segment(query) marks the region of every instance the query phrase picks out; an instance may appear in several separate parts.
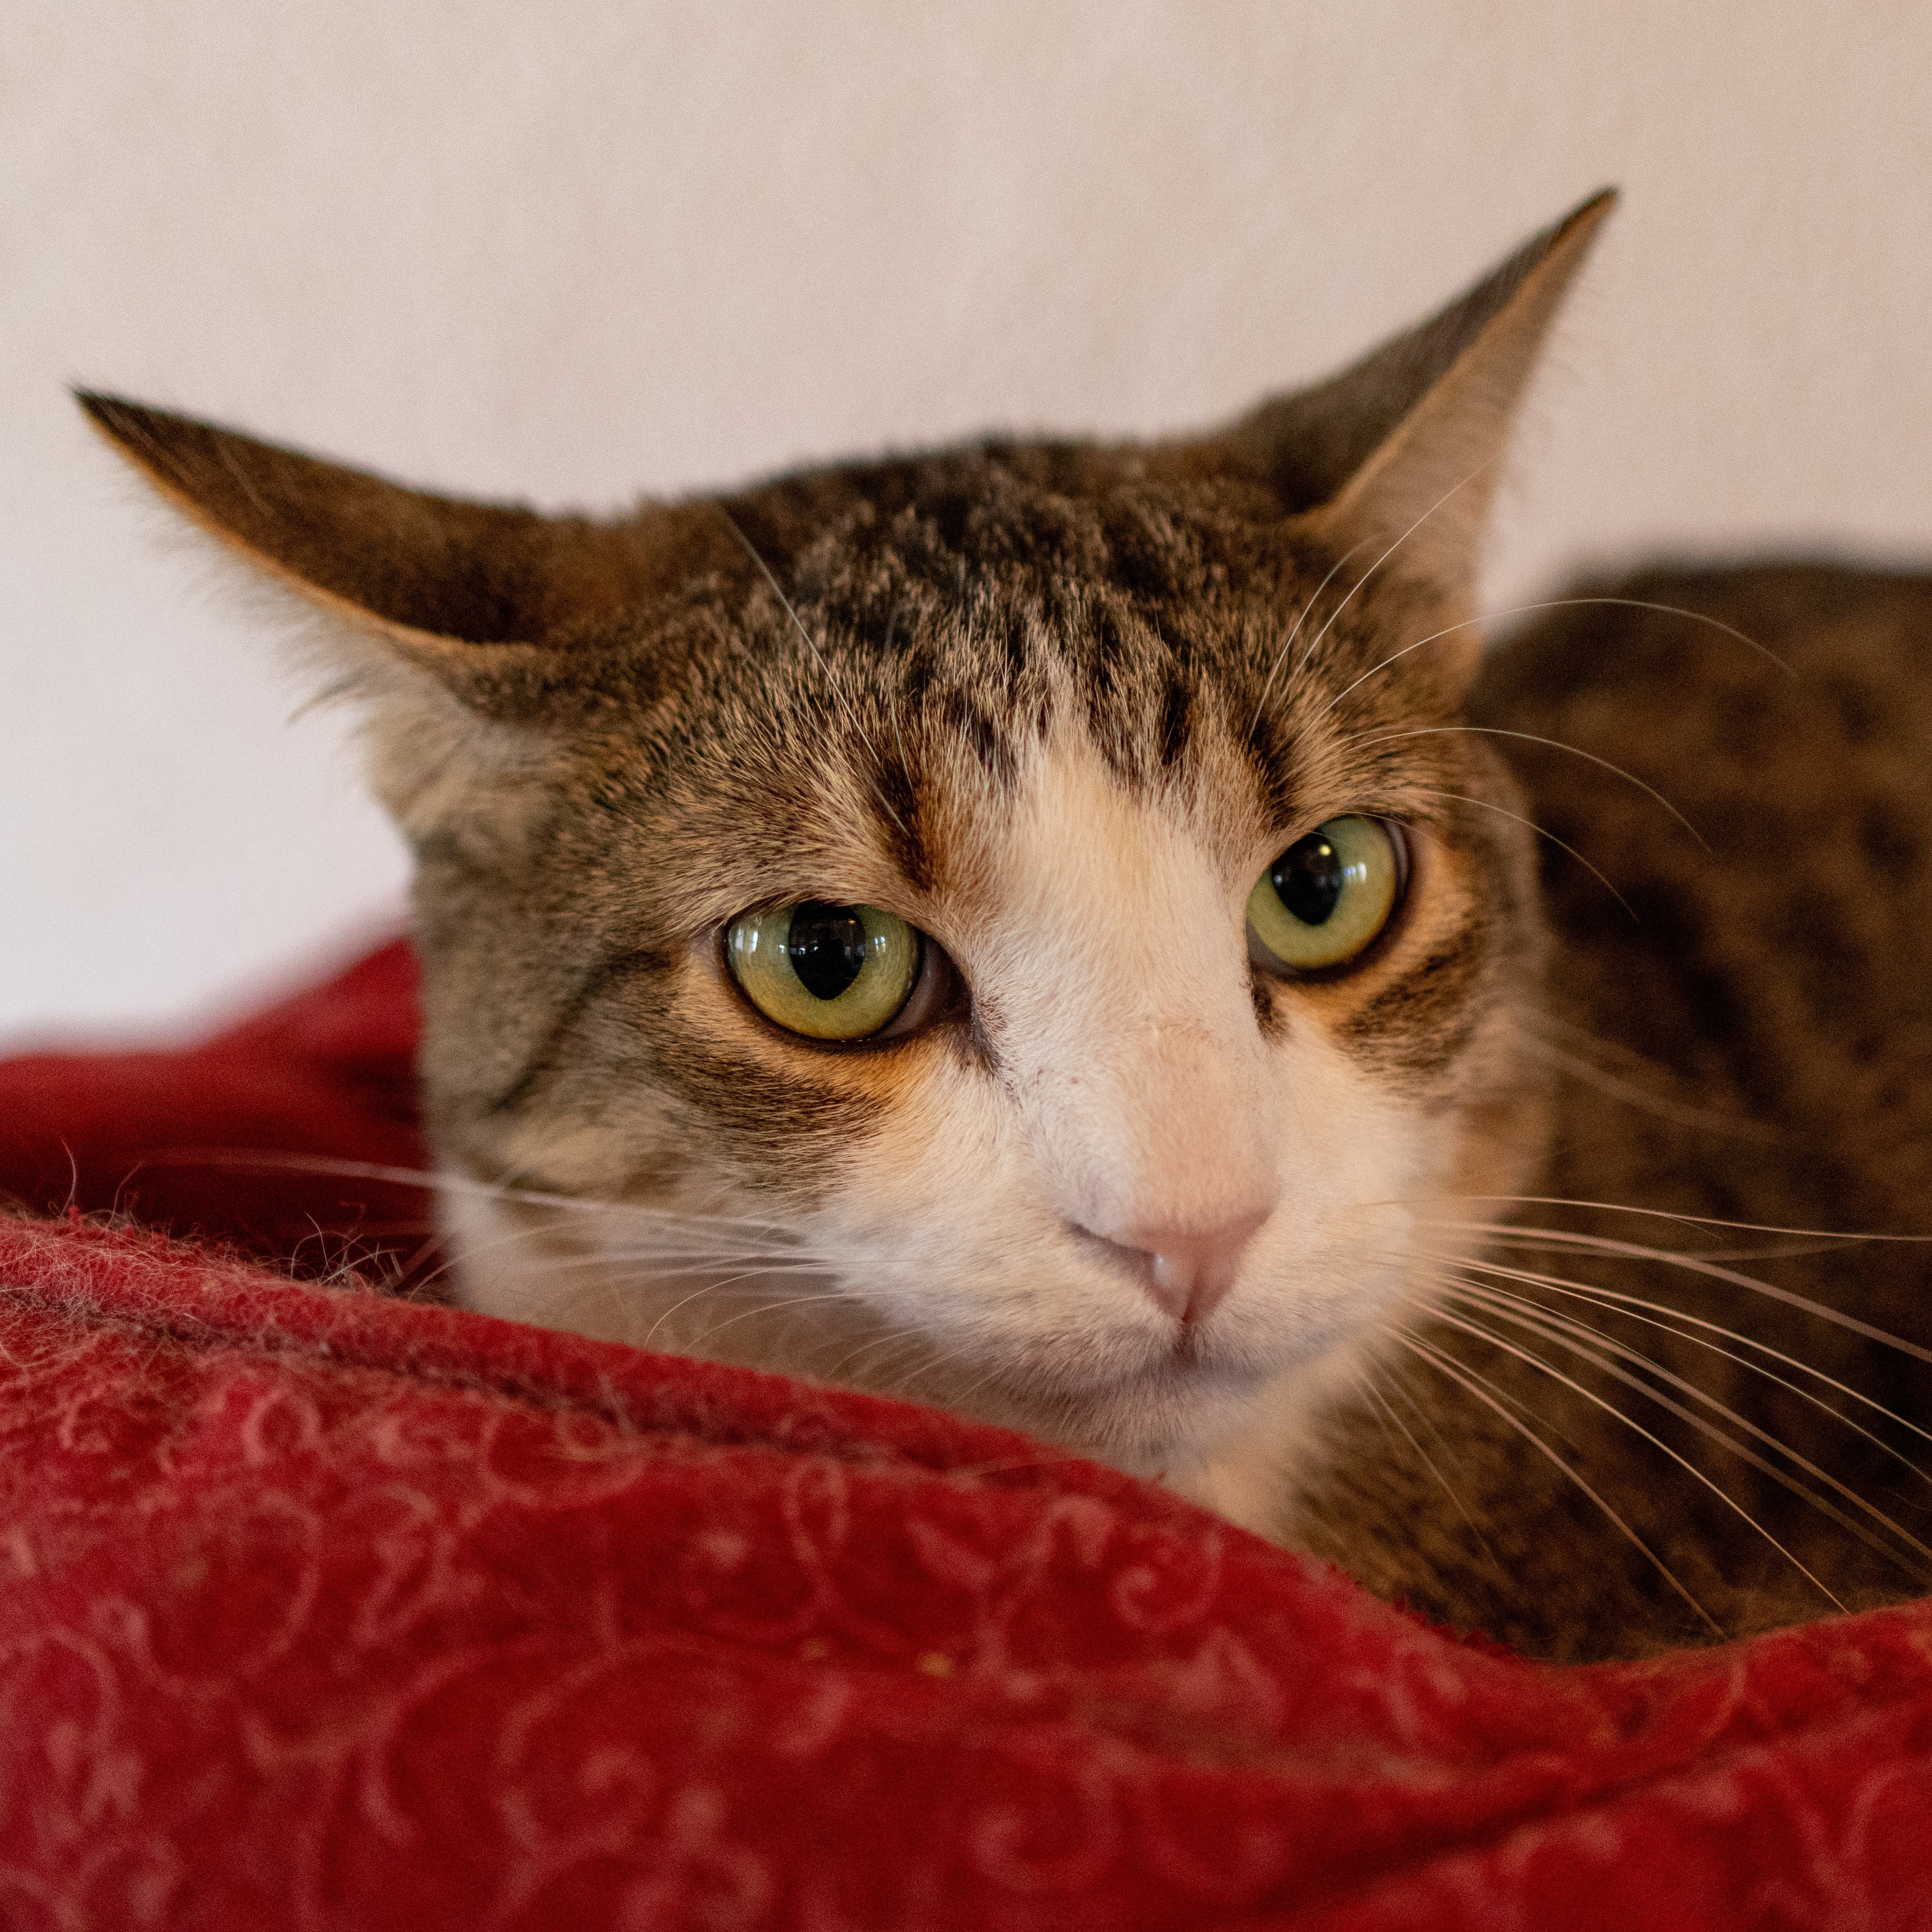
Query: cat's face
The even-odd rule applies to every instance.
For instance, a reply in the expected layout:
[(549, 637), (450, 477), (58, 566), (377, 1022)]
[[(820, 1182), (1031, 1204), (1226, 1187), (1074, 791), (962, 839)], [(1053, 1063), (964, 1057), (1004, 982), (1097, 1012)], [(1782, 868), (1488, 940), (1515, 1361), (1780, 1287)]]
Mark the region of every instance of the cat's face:
[[(471, 1295), (502, 1311), (956, 1402), (1135, 1466), (1159, 1468), (1226, 1430), (1267, 1382), (1374, 1324), (1396, 1294), (1409, 1205), (1494, 1163), (1496, 1120), (1517, 1091), (1508, 1022), (1527, 994), (1535, 931), (1510, 793), (1481, 742), (1456, 731), (1456, 680), (1426, 650), (1382, 662), (1456, 616), (1394, 569), (1352, 600), (1334, 556), (1270, 544), (1279, 512), (1239, 477), (1168, 476), (1146, 455), (968, 454), (856, 478), (786, 571), (791, 613), (749, 568), (683, 601), (674, 656), (663, 624), (646, 628), (651, 698), (633, 700), (616, 644), (594, 687), (622, 699), (537, 732), (541, 777), (522, 766), (416, 820), (429, 973), (429, 1088), (441, 1147), (463, 1174), (551, 1192), (768, 1223), (803, 1266), (765, 1269), (753, 1230), (721, 1228), (718, 1264), (667, 1265), (649, 1225), (626, 1216), (544, 1216), (548, 1233), (506, 1239), (517, 1217), (479, 1197), (456, 1210)], [(734, 973), (727, 938), (748, 914), (803, 903), (877, 909), (922, 934), (923, 956), (848, 1023), (880, 1030), (844, 1043), (794, 1030), (812, 999)], [(1322, 827), (1348, 820), (1364, 855), (1316, 936), (1394, 874), (1388, 917), (1340, 963), (1302, 971), (1272, 955), (1248, 916), (1257, 880)]]
[(1332, 1382), (1427, 1280), (1408, 1251), (1409, 1220), (1433, 1193), (1510, 1192), (1536, 1144), (1537, 1099), (1515, 1048), (1540, 958), (1526, 831), (1500, 764), (1459, 716), (1473, 659), (1466, 557), (1509, 403), (1598, 210), (1540, 239), (1457, 308), (1358, 372), (1214, 437), (1145, 449), (1006, 444), (818, 474), (604, 527), (440, 503), (178, 419), (101, 403), (96, 415), (173, 494), (326, 609), (370, 710), (376, 779), (417, 851), (428, 1119), (452, 1178), (447, 1226), (466, 1298), (494, 1312), (904, 1394), (976, 1412), (1146, 1472), (1200, 1462), (1298, 1382)]
[[(1276, 506), (1238, 477), (1174, 477), (1132, 453), (1061, 464), (1016, 452), (970, 454), (844, 482), (848, 494), (786, 571), (790, 614), (753, 569), (685, 598), (678, 656), (650, 626), (651, 700), (608, 671), (593, 681), (614, 707), (539, 731), (541, 778), (524, 767), (418, 824), (429, 986), (430, 1097), (442, 1150), (470, 1178), (772, 1225), (771, 1252), (748, 1228), (720, 1228), (717, 1258), (669, 1268), (650, 1224), (620, 1215), (542, 1215), (543, 1235), (488, 1198), (458, 1198), (470, 1293), (496, 1310), (950, 1402), (1155, 1469), (1226, 1430), (1268, 1383), (1375, 1325), (1401, 1288), (1408, 1205), (1492, 1169), (1518, 1084), (1508, 1033), (1537, 952), (1517, 826), (1496, 760), (1456, 723), (1456, 682), (1426, 650), (1382, 662), (1456, 616), (1394, 570), (1355, 596), (1330, 554), (1271, 545)], [(767, 1019), (728, 960), (727, 935), (746, 914), (802, 902), (880, 909), (924, 936), (911, 1019), (844, 1044)], [(1247, 919), (1251, 891), (1278, 856), (1342, 818), (1362, 821), (1400, 886), (1384, 922), (1340, 964), (1301, 973), (1272, 957)]]

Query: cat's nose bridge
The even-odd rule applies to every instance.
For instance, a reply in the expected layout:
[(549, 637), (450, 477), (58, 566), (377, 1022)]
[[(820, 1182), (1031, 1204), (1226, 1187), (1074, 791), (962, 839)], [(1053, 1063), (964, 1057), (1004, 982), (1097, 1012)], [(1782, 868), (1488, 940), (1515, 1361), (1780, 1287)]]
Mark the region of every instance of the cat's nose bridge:
[(1082, 1231), (1151, 1258), (1149, 1292), (1163, 1304), (1171, 1292), (1185, 1304), (1210, 1278), (1216, 1279), (1275, 1204), (1276, 1123), (1262, 1042), (1196, 1024), (1147, 1024), (1120, 1033), (1086, 1066), (1055, 1082), (1058, 1102), (1042, 1110), (1042, 1149), (1061, 1216)]

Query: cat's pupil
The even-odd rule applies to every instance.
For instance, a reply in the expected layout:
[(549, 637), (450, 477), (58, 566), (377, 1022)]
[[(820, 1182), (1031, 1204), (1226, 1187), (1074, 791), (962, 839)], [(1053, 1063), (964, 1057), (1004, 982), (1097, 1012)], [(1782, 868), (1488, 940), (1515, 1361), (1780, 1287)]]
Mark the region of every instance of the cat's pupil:
[(786, 953), (799, 980), (812, 995), (825, 1001), (837, 998), (850, 988), (866, 964), (867, 940), (864, 926), (854, 908), (821, 902), (806, 902), (794, 910), (786, 940)]
[(1324, 924), (1333, 914), (1346, 881), (1343, 862), (1330, 840), (1318, 830), (1298, 841), (1277, 860), (1270, 874), (1275, 892), (1290, 914), (1304, 924), (1316, 927)]

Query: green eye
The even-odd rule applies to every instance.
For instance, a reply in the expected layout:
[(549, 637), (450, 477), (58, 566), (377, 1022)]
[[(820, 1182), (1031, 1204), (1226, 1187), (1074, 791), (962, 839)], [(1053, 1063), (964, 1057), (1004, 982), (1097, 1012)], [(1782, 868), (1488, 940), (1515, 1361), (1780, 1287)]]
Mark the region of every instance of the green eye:
[(811, 1039), (838, 1041), (864, 1039), (884, 1029), (904, 1007), (919, 978), (922, 946), (920, 934), (901, 919), (872, 907), (810, 902), (770, 912), (747, 914), (732, 922), (726, 934), (726, 954), (734, 976), (755, 1007), (776, 1024)]
[(1396, 848), (1390, 832), (1375, 820), (1349, 815), (1328, 821), (1284, 851), (1258, 879), (1248, 899), (1247, 916), (1251, 932), (1269, 956), (1288, 968), (1309, 971), (1340, 965), (1360, 954), (1384, 927), (1395, 903), (1400, 875)]

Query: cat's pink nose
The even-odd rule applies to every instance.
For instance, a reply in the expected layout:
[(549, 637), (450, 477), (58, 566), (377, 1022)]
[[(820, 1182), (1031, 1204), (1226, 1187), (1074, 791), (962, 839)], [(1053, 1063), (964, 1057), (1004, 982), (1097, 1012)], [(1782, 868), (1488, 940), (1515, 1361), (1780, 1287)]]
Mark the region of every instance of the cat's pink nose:
[(1265, 1211), (1246, 1214), (1203, 1231), (1136, 1228), (1126, 1231), (1111, 1244), (1132, 1255), (1141, 1264), (1142, 1286), (1160, 1307), (1186, 1325), (1204, 1321), (1234, 1285), (1247, 1243), (1266, 1217)]

